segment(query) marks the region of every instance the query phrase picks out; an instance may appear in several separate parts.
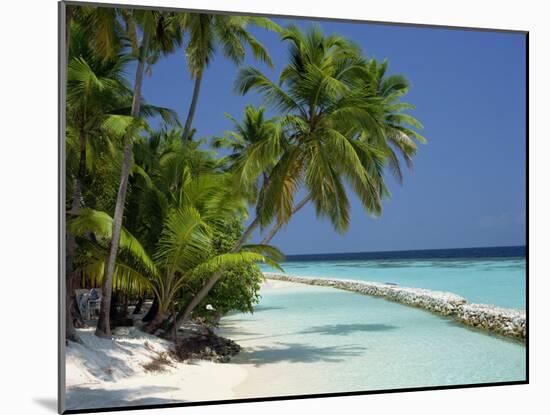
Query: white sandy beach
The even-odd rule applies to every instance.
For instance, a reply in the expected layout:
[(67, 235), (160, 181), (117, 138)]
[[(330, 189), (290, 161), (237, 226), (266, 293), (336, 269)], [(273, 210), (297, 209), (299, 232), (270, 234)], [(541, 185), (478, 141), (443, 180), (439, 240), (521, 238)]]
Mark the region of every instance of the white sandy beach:
[[(167, 353), (172, 343), (132, 328), (128, 335), (113, 336), (113, 340), (101, 339), (95, 336), (92, 329), (78, 330), (84, 345), (72, 343), (67, 347), (66, 358), (67, 409), (172, 403), (191, 401), (224, 400), (238, 397), (234, 390), (245, 381), (248, 371), (253, 369), (253, 365), (199, 361), (189, 364), (172, 361), (164, 372), (147, 372), (143, 366), (158, 357), (159, 353)], [(266, 281), (262, 287), (262, 292), (292, 288), (308, 290), (312, 288), (302, 285), (280, 281)]]
[(67, 397), (66, 401), (68, 409), (172, 403), (190, 401), (203, 401), (233, 398), (233, 388), (244, 380), (247, 371), (237, 365), (201, 361), (189, 364), (179, 363), (172, 361), (163, 372), (147, 372), (142, 366), (151, 362), (159, 353), (168, 352), (171, 343), (133, 329), (128, 336), (114, 336), (113, 340), (100, 339), (95, 336), (92, 329), (79, 331), (85, 345), (71, 344), (67, 349), (66, 365), (67, 383)]
[[(237, 365), (247, 372), (243, 380), (233, 387), (234, 397), (243, 398), (313, 394), (327, 391), (334, 392), (346, 392), (345, 385), (328, 390), (322, 390), (327, 386), (325, 380), (329, 378), (326, 364), (337, 364), (350, 350), (304, 344), (288, 343), (288, 331), (280, 329), (286, 322), (277, 322), (277, 327), (262, 322), (251, 329), (250, 324), (242, 324), (240, 315), (230, 315), (223, 319), (217, 333), (236, 341), (243, 348), (240, 354), (233, 358), (231, 365)], [(325, 292), (339, 292), (331, 288), (314, 286), (285, 281), (269, 279), (262, 284), (261, 294), (270, 293), (284, 295), (291, 292), (297, 294), (306, 292), (313, 295)], [(303, 317), (295, 314), (294, 321), (300, 321)], [(270, 307), (258, 308), (258, 312), (263, 312)]]
[[(376, 390), (389, 388), (517, 380), (524, 373), (523, 346), (469, 330), (423, 310), (368, 296), (360, 296), (332, 288), (307, 285), (284, 281), (268, 280), (262, 286), (261, 293), (265, 297), (252, 316), (235, 313), (223, 318), (217, 333), (235, 341), (243, 348), (228, 364), (200, 361), (190, 364), (171, 361), (164, 372), (147, 372), (143, 366), (170, 349), (171, 343), (132, 328), (128, 335), (116, 336), (111, 340), (97, 338), (91, 329), (79, 331), (85, 345), (71, 344), (67, 349), (67, 409), (171, 403), (348, 391), (353, 390)], [(455, 360), (462, 363), (458, 371)], [(506, 360), (510, 360), (510, 365), (501, 365)]]

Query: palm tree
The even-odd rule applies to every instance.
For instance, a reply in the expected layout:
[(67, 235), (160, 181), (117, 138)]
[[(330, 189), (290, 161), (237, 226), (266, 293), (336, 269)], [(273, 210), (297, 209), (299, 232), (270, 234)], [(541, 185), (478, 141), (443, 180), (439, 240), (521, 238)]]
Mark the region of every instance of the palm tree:
[[(108, 113), (118, 106), (122, 106), (129, 92), (122, 74), (123, 68), (126, 62), (122, 57), (118, 56), (113, 59), (104, 59), (94, 50), (90, 46), (88, 39), (88, 30), (77, 22), (73, 22), (69, 31), (73, 35), (69, 55), (67, 93), (67, 149), (69, 154), (73, 151), (79, 155), (75, 157), (68, 157), (68, 160), (79, 160), (77, 166), (68, 166), (68, 172), (77, 170), (75, 176), (69, 176), (67, 183), (73, 182), (71, 204), (68, 214), (76, 215), (83, 204), (83, 187), (86, 180), (87, 165), (89, 158), (86, 154), (95, 147), (90, 148), (90, 143), (95, 144), (100, 142), (100, 137), (108, 137), (117, 123), (123, 121), (123, 116), (115, 116)], [(72, 321), (77, 317), (78, 311), (74, 299), (74, 290), (78, 284), (78, 276), (74, 264), (74, 258), (76, 243), (74, 237), (67, 235), (67, 292), (67, 339), (78, 340)], [(90, 137), (97, 138), (90, 141)]]
[[(258, 262), (264, 262), (277, 266), (275, 262), (283, 256), (274, 248), (259, 245), (245, 246), (237, 252), (214, 252), (213, 247), (213, 236), (220, 227), (230, 219), (243, 216), (246, 211), (246, 199), (229, 185), (234, 181), (230, 173), (219, 171), (216, 163), (204, 164), (206, 158), (203, 150), (186, 149), (186, 157), (182, 159), (176, 149), (190, 145), (180, 140), (162, 143), (154, 136), (149, 142), (139, 141), (135, 143), (137, 155), (141, 165), (134, 175), (144, 179), (144, 186), (133, 190), (132, 197), (143, 202), (148, 201), (165, 212), (155, 214), (151, 221), (150, 211), (132, 211), (132, 215), (137, 217), (135, 229), (121, 228), (121, 250), (116, 261), (114, 276), (117, 280), (128, 276), (132, 281), (146, 284), (158, 300), (158, 311), (146, 330), (153, 332), (163, 323), (169, 313), (176, 313), (178, 298), (187, 288), (189, 282), (220, 269), (229, 269)], [(94, 233), (94, 243), (86, 245), (85, 268), (88, 273), (96, 273), (105, 266), (103, 251), (107, 249), (106, 242), (110, 239), (113, 219), (104, 212), (86, 209), (69, 221), (68, 230), (73, 234), (81, 237), (87, 233)], [(178, 170), (182, 177), (177, 179), (172, 168), (175, 164), (184, 166)], [(160, 231), (148, 225), (160, 221)], [(164, 138), (170, 140), (173, 134), (165, 133)], [(159, 199), (159, 203), (154, 202), (155, 197)]]
[(124, 115), (115, 115), (118, 110), (126, 105), (131, 97), (131, 91), (127, 85), (123, 72), (128, 59), (122, 55), (117, 56), (113, 59), (105, 59), (92, 48), (87, 40), (88, 32), (79, 24), (74, 22), (72, 32), (73, 39), (68, 67), (67, 98), (67, 120), (69, 131), (69, 136), (74, 136), (78, 146), (79, 156), (73, 159), (79, 160), (77, 173), (75, 177), (74, 191), (72, 199), (72, 211), (76, 211), (81, 204), (83, 181), (85, 181), (88, 146), (98, 140), (89, 140), (88, 137), (101, 137), (110, 134), (106, 130), (126, 121)]
[[(133, 151), (133, 145), (132, 140), (141, 127), (140, 112), (142, 99), (141, 92), (146, 63), (153, 63), (158, 56), (159, 51), (168, 53), (173, 51), (176, 43), (177, 45), (181, 40), (180, 34), (162, 30), (158, 27), (164, 28), (165, 22), (164, 15), (159, 12), (143, 10), (127, 10), (124, 15), (128, 37), (132, 40), (133, 52), (138, 62), (135, 77), (131, 110), (130, 114), (134, 121), (127, 131), (127, 142), (124, 148), (122, 164), (114, 214), (113, 219), (112, 238), (105, 264), (102, 291), (103, 295), (98, 324), (96, 330), (96, 336), (110, 336), (109, 314), (112, 290), (112, 284), (120, 238), (129, 175), (132, 163)], [(168, 40), (160, 38), (160, 34), (170, 36)], [(141, 34), (141, 40), (138, 46), (138, 27)]]
[(268, 183), (270, 172), (284, 150), (285, 138), (280, 127), (279, 119), (275, 117), (269, 119), (265, 117), (265, 107), (256, 108), (251, 105), (246, 105), (244, 112), (244, 118), (242, 124), (226, 113), (226, 117), (234, 124), (234, 131), (227, 131), (223, 137), (215, 137), (212, 141), (213, 149), (226, 148), (231, 150), (231, 154), (223, 158), (220, 162), (233, 172), (238, 181), (233, 186), (247, 192), (250, 203), (255, 203), (260, 195), (259, 190)]
[[(402, 97), (408, 93), (410, 86), (406, 78), (401, 75), (386, 76), (388, 61), (378, 63), (374, 58), (364, 63), (366, 75), (356, 78), (355, 92), (364, 91), (368, 94), (374, 93), (380, 100), (382, 115), (378, 122), (380, 126), (372, 131), (362, 127), (349, 129), (348, 133), (352, 137), (355, 129), (356, 139), (369, 145), (382, 149), (386, 155), (387, 166), (400, 184), (403, 180), (403, 176), (400, 159), (404, 160), (408, 167), (412, 169), (412, 158), (416, 153), (417, 147), (416, 142), (425, 143), (426, 139), (414, 129), (423, 129), (421, 123), (412, 116), (401, 111), (414, 109), (413, 105), (401, 101)], [(267, 245), (284, 225), (284, 221), (277, 221), (260, 243)], [(308, 194), (292, 207), (291, 217), (311, 200), (312, 195)]]
[[(108, 58), (95, 49), (95, 43), (90, 41), (91, 34), (88, 26), (75, 20), (71, 28), (73, 40), (70, 49), (70, 60), (68, 65), (67, 104), (67, 117), (69, 146), (68, 151), (78, 151), (77, 157), (67, 157), (71, 160), (79, 160), (72, 200), (72, 210), (76, 209), (79, 201), (82, 197), (82, 188), (86, 173), (87, 155), (89, 151), (96, 153), (107, 150), (113, 152), (113, 146), (104, 142), (103, 138), (109, 140), (113, 136), (120, 135), (129, 125), (132, 120), (130, 114), (133, 95), (124, 75), (124, 70), (131, 58), (127, 55), (122, 54), (120, 49), (116, 54)], [(140, 106), (141, 117), (160, 116), (167, 125), (175, 125), (178, 121), (174, 111), (142, 102)]]
[(379, 64), (374, 58), (366, 63), (367, 77), (358, 79), (357, 88), (373, 90), (376, 95), (381, 98), (383, 107), (383, 115), (381, 125), (381, 134), (368, 134), (359, 130), (357, 134), (360, 140), (380, 146), (385, 149), (388, 157), (387, 161), (389, 168), (399, 183), (402, 183), (403, 175), (400, 165), (400, 156), (408, 167), (412, 167), (412, 157), (416, 154), (417, 146), (416, 142), (426, 143), (426, 139), (416, 131), (423, 128), (422, 124), (412, 116), (402, 111), (415, 109), (413, 105), (401, 101), (402, 97), (407, 94), (410, 88), (408, 80), (403, 75), (386, 75), (388, 66), (387, 59)]
[[(279, 120), (284, 134), (284, 150), (273, 167), (261, 190), (255, 218), (235, 246), (236, 250), (243, 244), (258, 225), (265, 226), (275, 219), (278, 228), (287, 223), (293, 213), (310, 201), (314, 204), (317, 216), (328, 217), (337, 232), (345, 232), (350, 222), (350, 205), (345, 184), (355, 192), (367, 213), (380, 215), (382, 198), (389, 195), (384, 180), (383, 170), (388, 156), (387, 145), (379, 146), (379, 142), (386, 142), (388, 107), (396, 98), (382, 97), (373, 86), (367, 63), (357, 46), (337, 35), (325, 36), (316, 25), (304, 35), (296, 26), (289, 26), (282, 34), (282, 39), (289, 42), (290, 62), (282, 71), (277, 84), (253, 67), (242, 69), (236, 83), (237, 90), (243, 94), (253, 89), (261, 93), (268, 104), (283, 113)], [(178, 325), (190, 317), (193, 310), (208, 293), (222, 275), (214, 273), (189, 304), (178, 321)], [(248, 165), (262, 165), (261, 153), (250, 152)], [(307, 198), (294, 205), (294, 196), (302, 186), (306, 189)], [(255, 180), (254, 174), (250, 177), (243, 177), (244, 181)], [(253, 171), (258, 173), (262, 168)]]
[[(246, 208), (249, 191), (244, 187), (235, 187), (235, 172), (223, 170), (224, 160), (215, 161), (215, 152), (200, 149), (201, 141), (194, 142), (175, 140), (173, 135), (168, 135), (170, 142), (161, 155), (160, 160), (161, 175), (163, 183), (159, 186), (165, 189), (172, 213), (175, 208), (178, 212), (190, 210), (196, 212), (208, 226), (209, 239), (217, 231), (222, 232), (228, 221), (245, 217), (247, 212)], [(283, 258), (279, 252), (267, 246), (259, 245), (242, 245), (237, 249), (222, 250), (210, 258), (207, 263), (202, 265), (200, 269), (204, 273), (210, 267), (211, 271), (219, 269), (222, 273), (227, 269), (247, 262), (247, 258), (254, 258), (276, 266), (275, 262)], [(161, 243), (168, 236), (169, 245), (173, 244), (172, 238), (181, 238), (182, 232), (175, 232), (171, 228), (167, 234), (165, 229), (159, 240), (157, 258), (165, 258), (169, 249)], [(180, 278), (184, 282), (188, 277), (182, 272)], [(203, 247), (200, 252), (209, 252)], [(201, 255), (197, 252), (195, 256), (200, 259)], [(161, 321), (162, 317), (158, 317), (157, 321)], [(187, 262), (191, 261), (191, 256)]]
[[(67, 180), (68, 188), (72, 188), (72, 195), (66, 198), (71, 202), (68, 215), (76, 215), (85, 204), (84, 195), (85, 185), (89, 185), (87, 178), (87, 170), (94, 167), (94, 173), (99, 173), (97, 166), (106, 162), (104, 155), (108, 156), (107, 164), (111, 164), (116, 158), (116, 149), (119, 139), (133, 120), (130, 114), (132, 99), (132, 91), (127, 84), (124, 74), (124, 69), (130, 58), (122, 53), (122, 43), (119, 38), (121, 29), (118, 10), (92, 7), (73, 7), (69, 23), (68, 32), (72, 40), (68, 46), (69, 52), (67, 94)], [(80, 270), (74, 265), (74, 258), (77, 246), (74, 236), (67, 234), (67, 257), (66, 261), (67, 273), (67, 339), (78, 340), (72, 322), (79, 314), (75, 302), (74, 289), (78, 287)], [(167, 109), (146, 104), (142, 104), (140, 108), (141, 115), (145, 117), (160, 115), (167, 124), (174, 124), (177, 120), (175, 113)], [(93, 192), (88, 192), (86, 197), (94, 199)]]
[(228, 185), (230, 178), (219, 174), (203, 174), (193, 179), (188, 177), (183, 181), (184, 185), (180, 191), (183, 196), (178, 202), (178, 207), (171, 210), (165, 222), (154, 258), (162, 270), (160, 276), (151, 283), (159, 300), (159, 311), (148, 329), (154, 331), (165, 319), (170, 307), (175, 311), (173, 304), (178, 292), (184, 288), (186, 284), (197, 275), (206, 274), (245, 264), (252, 264), (256, 262), (265, 262), (273, 264), (272, 259), (279, 259), (283, 256), (276, 250), (262, 246), (243, 246), (240, 250), (212, 255), (212, 237), (214, 229), (221, 224), (222, 219), (226, 220), (237, 212), (232, 205), (242, 203), (242, 198), (234, 198), (231, 194), (233, 189)]
[(189, 71), (194, 81), (194, 86), (192, 98), (185, 124), (182, 139), (189, 139), (189, 135), (198, 102), (203, 74), (215, 55), (218, 47), (222, 49), (223, 54), (237, 65), (243, 62), (247, 45), (250, 49), (254, 57), (272, 66), (271, 60), (267, 51), (245, 28), (250, 24), (276, 31), (280, 30), (279, 26), (267, 18), (223, 15), (219, 14), (191, 13), (183, 13), (177, 17), (180, 26), (188, 35), (189, 39), (185, 49)]

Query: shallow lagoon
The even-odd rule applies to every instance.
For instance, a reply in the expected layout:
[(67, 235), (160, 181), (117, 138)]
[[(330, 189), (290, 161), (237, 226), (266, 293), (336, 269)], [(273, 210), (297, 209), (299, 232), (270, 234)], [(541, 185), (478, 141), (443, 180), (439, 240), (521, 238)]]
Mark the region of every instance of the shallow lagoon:
[(291, 284), (271, 281), (263, 291), (261, 302), (253, 315), (234, 314), (223, 319), (221, 333), (237, 341), (245, 349), (232, 361), (247, 368), (249, 373), (247, 378), (235, 391), (238, 397), (268, 396), (323, 393), (511, 381), (525, 380), (525, 347), (519, 343), (467, 328), (449, 319), (418, 309), (381, 299), (328, 288)]

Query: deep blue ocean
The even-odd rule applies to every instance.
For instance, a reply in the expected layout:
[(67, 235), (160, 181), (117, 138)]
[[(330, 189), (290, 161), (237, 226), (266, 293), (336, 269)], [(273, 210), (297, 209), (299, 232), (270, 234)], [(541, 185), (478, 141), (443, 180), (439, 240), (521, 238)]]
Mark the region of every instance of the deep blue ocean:
[(333, 261), (357, 260), (404, 259), (471, 259), (504, 258), (525, 257), (526, 253), (526, 246), (506, 246), (504, 247), (484, 247), (464, 248), (442, 249), (409, 250), (397, 251), (365, 252), (343, 253), (314, 254), (292, 255), (286, 255), (286, 262), (334, 260)]

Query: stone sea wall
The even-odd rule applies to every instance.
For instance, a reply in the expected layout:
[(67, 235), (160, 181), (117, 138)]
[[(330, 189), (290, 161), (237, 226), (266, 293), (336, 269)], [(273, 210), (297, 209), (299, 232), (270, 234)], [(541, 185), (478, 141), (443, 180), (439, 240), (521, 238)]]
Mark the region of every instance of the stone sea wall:
[(522, 341), (526, 340), (526, 315), (524, 310), (508, 309), (490, 305), (476, 304), (471, 304), (464, 298), (452, 293), (416, 288), (410, 288), (389, 284), (364, 281), (293, 276), (282, 274), (265, 272), (264, 276), (269, 279), (293, 282), (311, 285), (325, 286), (383, 298), (400, 303), (425, 309), (438, 314), (455, 317), (456, 320), (468, 326), (492, 332)]

